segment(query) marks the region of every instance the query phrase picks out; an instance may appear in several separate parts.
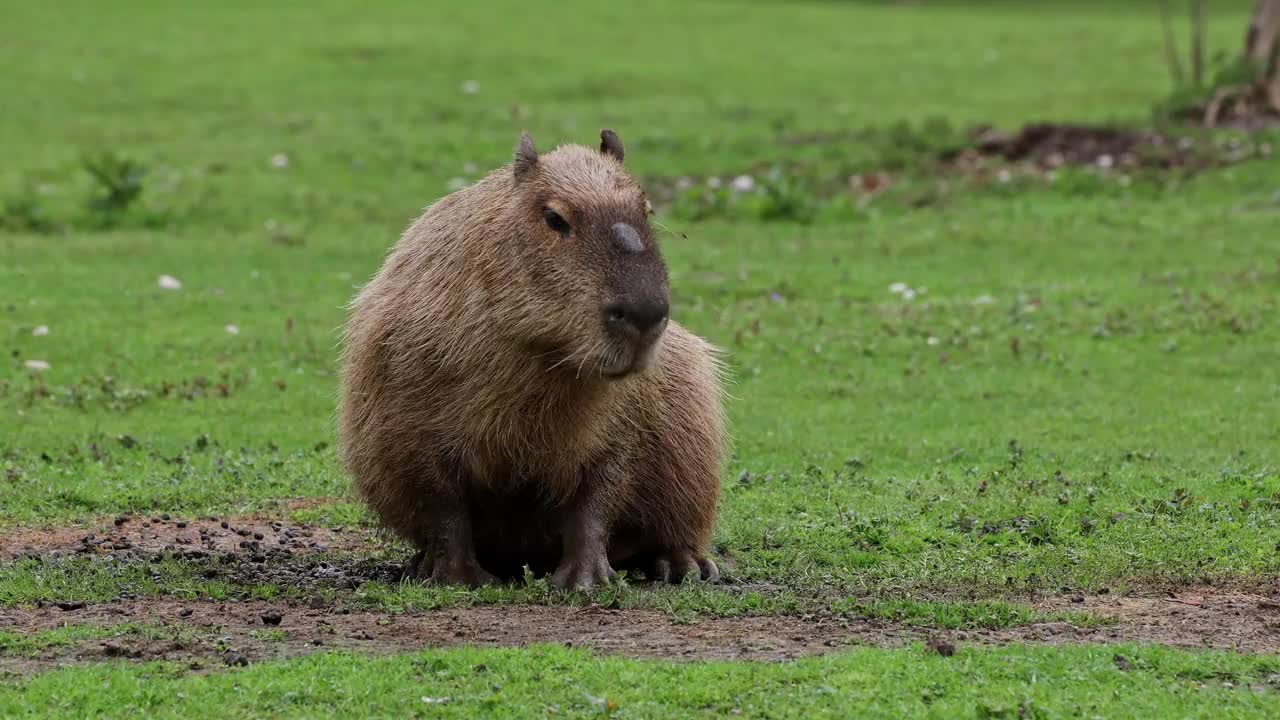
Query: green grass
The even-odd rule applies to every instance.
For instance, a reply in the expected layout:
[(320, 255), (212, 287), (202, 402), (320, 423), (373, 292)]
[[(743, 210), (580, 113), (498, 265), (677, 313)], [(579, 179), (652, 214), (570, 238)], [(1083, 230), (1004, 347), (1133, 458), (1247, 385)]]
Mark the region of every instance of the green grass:
[(213, 561), (193, 561), (161, 556), (154, 562), (99, 561), (82, 557), (51, 559), (22, 559), (0, 565), (0, 606), (24, 605), (40, 601), (66, 601), (105, 602), (129, 595), (137, 597), (169, 596), (186, 599), (208, 598), (217, 600), (254, 598), (265, 599), (296, 595), (294, 589), (274, 583), (243, 585), (226, 576)]
[[(691, 616), (837, 609), (939, 627), (1005, 626), (1044, 619), (1010, 600), (1021, 593), (1211, 581), (1270, 582), (1280, 573), (1280, 265), (1276, 255), (1278, 164), (1259, 160), (1194, 175), (1136, 173), (1128, 184), (1086, 171), (1062, 172), (1056, 181), (987, 186), (933, 175), (922, 154), (976, 122), (1009, 127), (1036, 120), (1144, 122), (1169, 92), (1154, 9), (1095, 3), (966, 5), (853, 2), (661, 2), (642, 7), (570, 2), (551, 12), (525, 4), (311, 3), (306, 9), (233, 2), (194, 7), (135, 0), (113, 13), (86, 2), (14, 5), (0, 30), (0, 341), (0, 527), (67, 523), (124, 512), (198, 514), (277, 509), (280, 498), (342, 496), (348, 489), (332, 450), (336, 347), (344, 306), (410, 218), (452, 186), (507, 160), (522, 128), (543, 146), (592, 140), (603, 125), (621, 133), (631, 169), (655, 189), (782, 164), (804, 180), (779, 202), (694, 221), (680, 204), (659, 207), (677, 320), (728, 350), (733, 442), (716, 542), (742, 580), (776, 586), (774, 591), (624, 589), (576, 599), (525, 586), (472, 593), (372, 582), (342, 598), (357, 607), (398, 612), (473, 603), (603, 601)], [(564, 714), (597, 712), (583, 694), (617, 696), (623, 716), (732, 708), (777, 716), (856, 703), (872, 714), (980, 715), (1092, 712), (1197, 715), (1261, 712), (1275, 694), (1242, 689), (1273, 671), (1270, 660), (1143, 650), (1150, 667), (1119, 674), (1103, 649), (969, 650), (950, 662), (908, 651), (867, 651), (784, 666), (638, 664), (557, 651), (459, 651), (380, 661), (327, 657), (196, 679), (159, 667), (69, 669), (4, 688), (0, 711), (144, 707), (162, 715), (217, 702), (239, 714), (305, 714), (308, 709), (469, 714), (487, 698), (526, 715), (554, 703)], [(294, 596), (300, 589), (204, 575), (202, 564), (166, 559), (146, 567), (81, 560), (0, 565), (0, 605), (138, 594), (221, 598)], [(103, 150), (144, 167), (140, 199), (122, 211), (90, 207), (101, 196), (82, 159)], [(892, 191), (864, 207), (838, 193), (848, 175), (893, 167)], [(1211, 47), (1238, 45), (1248, 3), (1213, 3)], [(356, 504), (344, 502), (293, 511), (294, 520), (345, 526), (369, 521)], [(501, 693), (461, 669), (483, 663), (505, 678)], [(1228, 668), (1234, 690), (1194, 668)], [(447, 706), (423, 706), (421, 695), (459, 697)], [(914, 300), (888, 291), (897, 282), (917, 290)], [(180, 291), (157, 286), (166, 273), (182, 281)], [(540, 672), (560, 684), (535, 691)]]
[(0, 686), (0, 713), (6, 716), (185, 717), (215, 709), (219, 717), (311, 717), (315, 714), (402, 717), (717, 717), (732, 713), (747, 717), (974, 717), (983, 718), (1134, 717), (1262, 717), (1280, 711), (1280, 696), (1273, 686), (1280, 667), (1276, 659), (1131, 647), (962, 650), (951, 659), (925, 653), (919, 646), (896, 651), (861, 649), (831, 657), (787, 663), (666, 663), (594, 658), (586, 652), (555, 647), (522, 650), (459, 650), (374, 659), (338, 653), (210, 675), (191, 675), (175, 665), (105, 666), (52, 672), (18, 684)]
[(33, 656), (47, 649), (74, 644), (85, 641), (111, 637), (119, 632), (119, 628), (85, 625), (73, 625), (30, 634), (23, 634), (0, 630), (0, 655), (20, 655)]
[(1009, 603), (993, 601), (924, 601), (907, 599), (856, 601), (836, 604), (837, 609), (854, 615), (922, 626), (950, 629), (998, 629), (1045, 622), (1065, 622), (1080, 627), (1108, 624), (1106, 619), (1080, 612), (1042, 612)]
[[(202, 631), (183, 627), (133, 623), (124, 623), (110, 626), (88, 625), (71, 625), (29, 634), (0, 631), (0, 655), (35, 656), (48, 649), (78, 644), (88, 641), (127, 637), (155, 640), (168, 640), (189, 639)], [(274, 637), (270, 631), (263, 631), (263, 637)]]

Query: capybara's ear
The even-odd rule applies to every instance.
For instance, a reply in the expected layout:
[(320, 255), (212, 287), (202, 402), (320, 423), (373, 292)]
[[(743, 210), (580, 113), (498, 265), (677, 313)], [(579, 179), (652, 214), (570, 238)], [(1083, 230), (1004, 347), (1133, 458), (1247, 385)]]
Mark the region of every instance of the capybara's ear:
[(524, 131), (521, 135), (514, 159), (514, 174), (517, 180), (524, 178), (537, 167), (538, 155), (532, 139), (528, 133)]
[(618, 135), (612, 129), (603, 129), (601, 132), (601, 142), (600, 149), (602, 153), (613, 156), (617, 161), (622, 162), (624, 157), (624, 147)]

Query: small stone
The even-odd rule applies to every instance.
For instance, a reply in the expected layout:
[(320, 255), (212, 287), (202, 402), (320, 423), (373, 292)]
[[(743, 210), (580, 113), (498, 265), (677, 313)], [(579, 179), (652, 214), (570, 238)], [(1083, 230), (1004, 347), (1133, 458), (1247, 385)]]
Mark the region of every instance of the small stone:
[(112, 642), (102, 642), (103, 654), (109, 657), (117, 657), (136, 658), (141, 657), (142, 653), (139, 649), (131, 648)]
[(189, 617), (193, 614), (193, 610), (190, 608), (184, 608), (179, 611), (178, 615), (184, 618)]
[(245, 667), (249, 665), (249, 661), (247, 657), (239, 653), (230, 653), (224, 657), (224, 663), (229, 666), (236, 667)]
[(63, 601), (55, 603), (57, 607), (64, 611), (72, 611), (82, 609), (86, 606), (83, 601)]
[(1075, 595), (1071, 598), (1071, 602), (1077, 604), (1085, 602), (1085, 597), (1082, 595)]
[(952, 657), (956, 651), (955, 645), (942, 638), (931, 638), (926, 644), (927, 648), (932, 651), (943, 657)]
[(261, 613), (260, 617), (264, 625), (278, 626), (282, 622), (283, 616), (279, 611), (266, 611)]

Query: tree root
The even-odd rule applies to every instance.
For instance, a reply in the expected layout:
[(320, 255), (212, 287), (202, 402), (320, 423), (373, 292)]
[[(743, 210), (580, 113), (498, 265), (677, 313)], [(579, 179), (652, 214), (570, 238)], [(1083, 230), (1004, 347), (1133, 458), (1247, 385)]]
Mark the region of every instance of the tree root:
[[(1223, 87), (1217, 90), (1212, 98), (1205, 106), (1202, 117), (1202, 124), (1206, 127), (1216, 127), (1226, 114), (1239, 115), (1239, 110), (1243, 108), (1254, 109), (1259, 115), (1272, 114), (1280, 117), (1280, 84), (1258, 82), (1242, 85), (1235, 85)], [(1224, 113), (1229, 108), (1231, 113)]]

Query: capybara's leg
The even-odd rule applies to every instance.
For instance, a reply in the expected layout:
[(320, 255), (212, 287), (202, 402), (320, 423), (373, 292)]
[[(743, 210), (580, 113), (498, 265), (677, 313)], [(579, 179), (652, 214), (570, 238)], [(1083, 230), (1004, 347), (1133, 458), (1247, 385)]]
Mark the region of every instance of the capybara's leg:
[(656, 447), (647, 464), (640, 469), (636, 487), (654, 490), (638, 495), (634, 501), (639, 511), (630, 515), (639, 520), (637, 531), (650, 551), (638, 554), (636, 560), (647, 560), (646, 575), (655, 581), (679, 583), (689, 574), (714, 583), (720, 579), (719, 571), (709, 552), (717, 512), (719, 479), (716, 445), (699, 448), (694, 437), (686, 436), (686, 442), (674, 447), (670, 445)]
[(432, 572), (433, 564), (433, 556), (427, 549), (419, 549), (406, 564), (402, 573), (402, 579), (408, 579), (429, 578)]
[(577, 493), (560, 511), (560, 530), (562, 542), (561, 560), (551, 579), (554, 586), (563, 589), (583, 589), (607, 583), (616, 576), (609, 562), (608, 549), (610, 520), (607, 514), (608, 500), (601, 493), (613, 488), (607, 480), (588, 478), (581, 485)]
[(403, 466), (396, 475), (387, 474), (393, 480), (363, 493), (368, 497), (379, 498), (374, 507), (384, 521), (413, 543), (419, 551), (410, 562), (406, 574), (417, 579), (434, 583), (474, 586), (497, 582), (497, 578), (478, 563), (470, 507), (466, 497), (470, 484), (467, 477), (460, 470), (432, 462)]
[(464, 484), (449, 483), (434, 497), (424, 499), (422, 505), (424, 528), (430, 532), (423, 534), (424, 559), (418, 565), (418, 577), (433, 583), (463, 585), (472, 587), (499, 582), (498, 578), (481, 567), (477, 558), (469, 503), (461, 496), (467, 490)]

